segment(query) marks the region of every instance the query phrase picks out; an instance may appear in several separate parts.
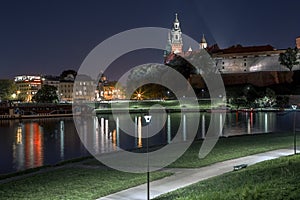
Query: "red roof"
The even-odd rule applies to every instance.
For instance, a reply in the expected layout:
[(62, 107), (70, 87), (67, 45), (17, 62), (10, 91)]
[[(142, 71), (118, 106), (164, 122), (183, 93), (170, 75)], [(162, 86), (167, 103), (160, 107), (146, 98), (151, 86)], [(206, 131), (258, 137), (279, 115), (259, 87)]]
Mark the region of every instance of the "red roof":
[(271, 51), (276, 50), (271, 45), (257, 46), (252, 46), (244, 47), (240, 45), (236, 45), (231, 47), (230, 47), (226, 49), (221, 50), (221, 51), (223, 54), (240, 53), (256, 52)]

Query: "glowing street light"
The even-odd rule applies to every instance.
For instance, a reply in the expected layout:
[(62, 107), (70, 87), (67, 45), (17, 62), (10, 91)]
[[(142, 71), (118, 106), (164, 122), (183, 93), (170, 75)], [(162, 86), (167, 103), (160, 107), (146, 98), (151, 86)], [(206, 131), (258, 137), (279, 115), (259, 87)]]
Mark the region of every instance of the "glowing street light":
[(137, 96), (137, 97), (140, 101), (142, 95), (140, 94), (142, 93), (138, 93)]
[(150, 179), (149, 164), (149, 125), (151, 121), (152, 116), (150, 115), (145, 115), (144, 118), (146, 122), (147, 126), (147, 148), (146, 146), (147, 150), (147, 200), (150, 200)]

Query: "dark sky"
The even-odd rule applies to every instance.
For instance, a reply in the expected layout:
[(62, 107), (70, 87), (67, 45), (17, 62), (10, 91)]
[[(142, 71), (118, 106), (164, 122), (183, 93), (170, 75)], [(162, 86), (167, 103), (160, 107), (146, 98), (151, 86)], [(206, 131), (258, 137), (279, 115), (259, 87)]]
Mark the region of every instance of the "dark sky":
[[(38, 1), (14, 1), (4, 0), (0, 4), (0, 78), (11, 78), (17, 75), (26, 74), (47, 74), (58, 75), (65, 69), (78, 69), (86, 55), (97, 45), (102, 41), (113, 35), (125, 30), (140, 27), (158, 27), (171, 28), (175, 13), (178, 13), (182, 31), (199, 42), (204, 32), (210, 45), (217, 43), (222, 49), (236, 44), (249, 45), (262, 45), (269, 44), (279, 49), (295, 46), (295, 38), (300, 35), (300, 1), (296, 0), (224, 0), (147, 0), (79, 0), (75, 1), (71, 0), (65, 1), (60, 0)], [(151, 62), (157, 62), (162, 63), (162, 52), (156, 50), (132, 53), (121, 58), (114, 63), (108, 75), (109, 79), (115, 79), (118, 73), (123, 73), (124, 68), (129, 68), (125, 65), (140, 64)]]

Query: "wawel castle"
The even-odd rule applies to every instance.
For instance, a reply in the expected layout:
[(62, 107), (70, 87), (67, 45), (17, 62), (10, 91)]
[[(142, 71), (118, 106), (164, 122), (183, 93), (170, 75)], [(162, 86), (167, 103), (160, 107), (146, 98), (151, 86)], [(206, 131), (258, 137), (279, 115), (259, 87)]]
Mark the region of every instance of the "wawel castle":
[[(287, 71), (287, 69), (278, 62), (279, 54), (286, 51), (284, 50), (278, 50), (270, 45), (262, 46), (252, 46), (244, 47), (240, 45), (233, 46), (225, 49), (220, 49), (217, 44), (209, 46), (203, 34), (198, 49), (193, 49), (189, 47), (188, 51), (184, 52), (183, 49), (182, 30), (181, 32), (180, 22), (176, 13), (173, 25), (168, 37), (165, 54), (166, 59), (170, 58), (174, 54), (184, 57), (189, 55), (202, 49), (206, 49), (211, 55), (215, 62), (217, 70), (218, 70), (222, 73), (243, 73), (265, 71)], [(296, 44), (299, 49), (300, 47), (300, 36), (296, 40)], [(300, 70), (300, 64), (292, 69), (295, 70)]]

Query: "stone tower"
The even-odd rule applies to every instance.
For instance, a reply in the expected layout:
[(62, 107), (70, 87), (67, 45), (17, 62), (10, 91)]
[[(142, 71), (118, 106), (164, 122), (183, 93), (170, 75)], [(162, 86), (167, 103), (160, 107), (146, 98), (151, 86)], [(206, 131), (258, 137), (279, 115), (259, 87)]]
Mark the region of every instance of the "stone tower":
[(175, 15), (175, 21), (173, 22), (173, 26), (171, 32), (171, 48), (171, 52), (173, 52), (177, 54), (180, 53), (182, 53), (183, 44), (182, 39), (182, 34), (180, 26), (180, 21), (179, 23), (177, 12)]

